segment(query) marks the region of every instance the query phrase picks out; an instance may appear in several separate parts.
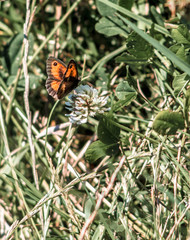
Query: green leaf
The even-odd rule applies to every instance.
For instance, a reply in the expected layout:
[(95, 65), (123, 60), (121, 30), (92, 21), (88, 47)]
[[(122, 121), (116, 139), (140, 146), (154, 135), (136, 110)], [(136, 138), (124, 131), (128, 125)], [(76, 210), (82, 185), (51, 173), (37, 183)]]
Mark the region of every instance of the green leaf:
[(35, 185), (30, 182), (22, 173), (15, 168), (16, 169), (14, 169), (16, 173), (19, 177), (25, 184), (26, 188), (27, 188), (32, 192), (30, 193), (34, 193), (32, 194), (39, 199), (43, 197), (43, 194), (37, 189), (36, 189)]
[[(180, 59), (171, 51), (166, 47), (161, 44), (156, 40), (141, 30), (134, 24), (126, 18), (123, 17), (117, 13), (115, 14), (126, 23), (126, 25), (130, 27), (144, 39), (148, 42), (155, 48), (162, 53), (168, 58), (182, 70), (190, 75), (190, 65)], [(112, 7), (122, 13), (135, 19), (134, 15), (129, 11), (117, 5), (112, 3), (107, 0), (98, 0), (102, 2), (103, 2), (111, 7)], [(168, 34), (168, 30), (167, 32), (166, 28), (164, 31), (163, 27), (158, 26), (160, 25), (155, 25), (155, 29), (163, 33), (166, 30), (165, 34), (169, 35)], [(148, 24), (152, 25), (152, 22), (142, 19), (143, 22)], [(136, 19), (140, 19), (139, 15)]]
[[(41, 83), (39, 81), (39, 76), (37, 76), (33, 74), (29, 74), (30, 86), (29, 84), (30, 89), (35, 89), (41, 85)], [(24, 89), (25, 85), (25, 80), (24, 76), (19, 80), (18, 87), (23, 87)]]
[(99, 140), (97, 141), (92, 143), (87, 150), (85, 154), (86, 161), (93, 162), (99, 159), (99, 158), (103, 157), (107, 155), (113, 155), (118, 153), (119, 151), (119, 145), (116, 143), (110, 144), (108, 145), (103, 143)]
[(0, 29), (5, 32), (6, 35), (12, 36), (13, 34), (12, 30), (5, 24), (4, 23), (0, 21)]
[(85, 218), (86, 220), (89, 219), (90, 216), (92, 212), (92, 210), (94, 206), (94, 205), (91, 199), (87, 199), (87, 202), (86, 200), (84, 208)]
[(120, 6), (126, 9), (131, 10), (132, 6), (133, 6), (134, 0), (118, 0), (118, 2), (119, 6)]
[(185, 102), (184, 107), (184, 113), (187, 124), (188, 124), (189, 120), (188, 115), (189, 115), (190, 105), (190, 89), (187, 89), (186, 94)]
[(127, 39), (127, 42), (126, 47), (127, 45), (127, 50), (129, 53), (131, 55), (139, 59), (142, 59), (147, 60), (154, 55), (153, 50), (153, 48), (151, 44), (150, 44), (136, 33), (137, 32), (133, 32), (131, 33), (130, 33)]
[(20, 53), (23, 41), (23, 34), (21, 33), (13, 37), (12, 39), (6, 47), (4, 52), (5, 56), (6, 65), (8, 70), (11, 75), (16, 75), (19, 67), (20, 61)]
[(177, 55), (175, 56), (177, 56), (184, 61), (187, 61), (186, 54), (184, 46), (179, 44), (174, 44), (176, 45), (171, 46), (169, 49)]
[[(109, 16), (114, 14), (115, 13), (115, 9), (112, 8), (103, 3), (98, 0), (96, 0), (96, 2), (97, 8), (99, 12), (102, 16)], [(117, 0), (109, 0), (110, 2), (117, 3)]]
[[(130, 145), (129, 136), (127, 135), (125, 136), (123, 136), (121, 140), (123, 145), (125, 146), (129, 146)], [(129, 155), (131, 155), (131, 151), (129, 151)], [(127, 155), (127, 153), (125, 150), (125, 155)]]
[(96, 87), (101, 87), (101, 90), (107, 90), (107, 86), (109, 81), (107, 74), (108, 75), (106, 72), (106, 69), (102, 67), (100, 69), (99, 67), (96, 71), (97, 78), (96, 83)]
[(110, 144), (117, 143), (119, 141), (120, 129), (112, 123), (112, 122), (108, 120), (111, 119), (113, 120), (113, 116), (112, 116), (106, 115), (108, 116), (104, 116), (100, 119), (97, 131), (98, 138), (104, 143), (106, 144)]
[[(52, 204), (52, 211), (57, 213), (61, 216), (63, 220), (68, 221), (69, 221), (70, 217), (70, 215), (68, 214), (59, 207), (59, 204), (57, 208), (55, 204)], [(47, 240), (49, 239), (47, 238), (46, 238)], [(53, 240), (52, 237), (51, 240)], [(57, 240), (56, 237), (55, 240)]]
[[(39, 86), (40, 86), (39, 78), (40, 77), (33, 74), (29, 74), (30, 83), (29, 81), (30, 86), (29, 84), (30, 89), (35, 89)], [(20, 80), (19, 78), (18, 87), (18, 89), (16, 90), (20, 91), (24, 91), (25, 87), (25, 79), (23, 75)], [(10, 86), (16, 78), (16, 75), (10, 75), (7, 81), (7, 85)]]
[[(167, 57), (182, 70), (190, 75), (190, 65), (183, 61), (179, 58), (171, 51), (166, 47), (161, 44), (156, 40), (149, 35), (144, 32), (141, 30), (134, 24), (128, 20), (129, 19), (124, 18), (118, 14), (117, 14), (119, 17), (120, 18), (129, 26), (137, 33), (148, 42), (155, 48), (162, 53)], [(104, 1), (108, 2), (106, 0)]]
[[(26, 154), (29, 148), (29, 147), (25, 145), (19, 153), (13, 157), (14, 166), (20, 165), (19, 164)], [(10, 174), (10, 173), (12, 169), (12, 168), (9, 164), (5, 164), (2, 168), (1, 166), (1, 174)]]
[(153, 123), (153, 129), (158, 133), (162, 135), (171, 135), (175, 134), (178, 129), (184, 129), (184, 121), (183, 116), (181, 113), (177, 112), (172, 112), (168, 110), (166, 110), (161, 112), (156, 116), (156, 117)]
[(135, 90), (129, 86), (129, 85), (127, 81), (121, 81), (123, 82), (119, 83), (116, 89), (116, 97), (117, 95), (118, 99), (123, 100), (125, 100), (127, 95), (132, 92), (133, 93), (135, 93)]
[(17, 9), (13, 6), (15, 5), (11, 5), (9, 9), (9, 16), (11, 16), (11, 21), (13, 21), (13, 23), (22, 23), (23, 21), (22, 15), (18, 14), (18, 13)]
[[(137, 14), (133, 13), (133, 12), (126, 9), (118, 5), (111, 2), (112, 1), (104, 0), (99, 0), (99, 2), (103, 2), (102, 3), (107, 5), (108, 7), (116, 10), (129, 17), (130, 18), (131, 18), (139, 22), (141, 22), (147, 26), (147, 27), (151, 27), (152, 25), (152, 21)], [(161, 32), (163, 34), (167, 34), (165, 35), (170, 36), (170, 34), (168, 30), (164, 27), (160, 26), (157, 24), (155, 24), (155, 30)]]
[(179, 47), (180, 49), (182, 45), (177, 43), (177, 44), (172, 45), (169, 49), (174, 53), (177, 53), (179, 49)]
[(182, 44), (186, 44), (190, 45), (190, 35), (189, 30), (186, 25), (178, 25), (180, 26), (176, 29), (173, 29), (171, 33), (172, 37), (177, 41), (175, 42)]
[(118, 111), (124, 107), (130, 104), (136, 97), (136, 92), (128, 92), (128, 93), (124, 100), (120, 100), (117, 102), (113, 104), (113, 109), (112, 107), (113, 112), (117, 112)]
[(190, 107), (190, 89), (187, 89), (186, 94), (186, 105), (189, 109)]
[(159, 13), (157, 12), (159, 11), (157, 11), (155, 6), (151, 6), (150, 11), (153, 18), (155, 19), (156, 23), (157, 23), (161, 26), (164, 27), (164, 22), (161, 14)]
[(188, 83), (190, 79), (190, 77), (185, 73), (175, 76), (173, 81), (172, 85), (174, 89), (174, 93), (176, 97), (181, 91)]
[(117, 59), (115, 59), (117, 63), (123, 62), (121, 63), (127, 63), (129, 65), (133, 65), (131, 66), (137, 65), (135, 66), (140, 66), (144, 64), (147, 64), (148, 62), (147, 60), (142, 58), (143, 59), (138, 58), (127, 53), (123, 53), (119, 56), (115, 58)]
[(112, 36), (120, 34), (125, 34), (125, 36), (128, 31), (129, 33), (129, 29), (123, 24), (123, 21), (119, 20), (117, 17), (113, 16), (112, 16), (108, 18), (106, 17), (102, 17), (99, 21), (95, 26), (96, 31), (98, 31), (100, 33), (104, 34), (109, 37)]
[(113, 220), (109, 221), (109, 225), (111, 229), (118, 233), (119, 232), (124, 232), (125, 230), (125, 228), (123, 224), (121, 224), (119, 220), (115, 221), (112, 219)]
[(126, 76), (127, 81), (131, 87), (134, 87), (132, 88), (137, 89), (137, 84), (136, 80), (132, 77), (129, 70), (129, 66), (126, 66), (127, 73)]

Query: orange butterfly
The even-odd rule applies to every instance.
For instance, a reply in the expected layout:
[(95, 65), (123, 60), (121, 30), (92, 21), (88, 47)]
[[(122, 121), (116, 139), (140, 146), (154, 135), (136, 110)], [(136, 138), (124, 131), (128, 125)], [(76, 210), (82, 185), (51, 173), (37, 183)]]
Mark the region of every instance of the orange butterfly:
[(76, 62), (74, 60), (70, 60), (69, 64), (67, 66), (60, 60), (51, 56), (47, 59), (46, 72), (47, 70), (48, 77), (46, 81), (46, 87), (49, 94), (50, 95), (55, 98), (61, 99), (79, 85), (77, 84), (81, 81), (78, 78), (78, 74)]

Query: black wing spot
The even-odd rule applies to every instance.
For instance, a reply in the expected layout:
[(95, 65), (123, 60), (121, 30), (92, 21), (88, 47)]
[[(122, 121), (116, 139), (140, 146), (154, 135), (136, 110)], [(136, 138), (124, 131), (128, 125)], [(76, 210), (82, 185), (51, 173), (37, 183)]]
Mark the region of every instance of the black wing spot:
[(54, 62), (53, 65), (56, 66), (57, 66), (57, 62)]
[(70, 65), (69, 68), (71, 69), (73, 66), (74, 65)]

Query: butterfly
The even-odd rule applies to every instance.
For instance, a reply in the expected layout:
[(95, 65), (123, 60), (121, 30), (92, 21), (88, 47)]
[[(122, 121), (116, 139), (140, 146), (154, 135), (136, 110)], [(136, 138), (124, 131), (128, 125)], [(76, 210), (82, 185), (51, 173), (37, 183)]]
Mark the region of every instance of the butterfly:
[(78, 78), (77, 64), (74, 60), (70, 60), (70, 61), (67, 66), (60, 60), (51, 56), (47, 59), (46, 65), (46, 69), (48, 77), (46, 81), (46, 88), (48, 92), (48, 94), (55, 98), (61, 99), (62, 98), (72, 91), (73, 89), (77, 87), (80, 81)]

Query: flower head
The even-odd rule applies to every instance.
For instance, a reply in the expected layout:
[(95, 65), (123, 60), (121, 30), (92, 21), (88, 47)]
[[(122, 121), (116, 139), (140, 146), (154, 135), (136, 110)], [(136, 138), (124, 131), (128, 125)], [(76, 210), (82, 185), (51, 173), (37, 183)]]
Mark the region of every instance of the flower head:
[(107, 103), (108, 96), (99, 96), (97, 90), (87, 85), (81, 85), (75, 89), (76, 94), (71, 94), (69, 97), (69, 102), (65, 103), (67, 109), (71, 111), (70, 115), (69, 113), (65, 115), (68, 116), (71, 123), (81, 124), (87, 122), (88, 116), (95, 116), (97, 113), (102, 114), (106, 111), (109, 111), (109, 108), (104, 108)]

